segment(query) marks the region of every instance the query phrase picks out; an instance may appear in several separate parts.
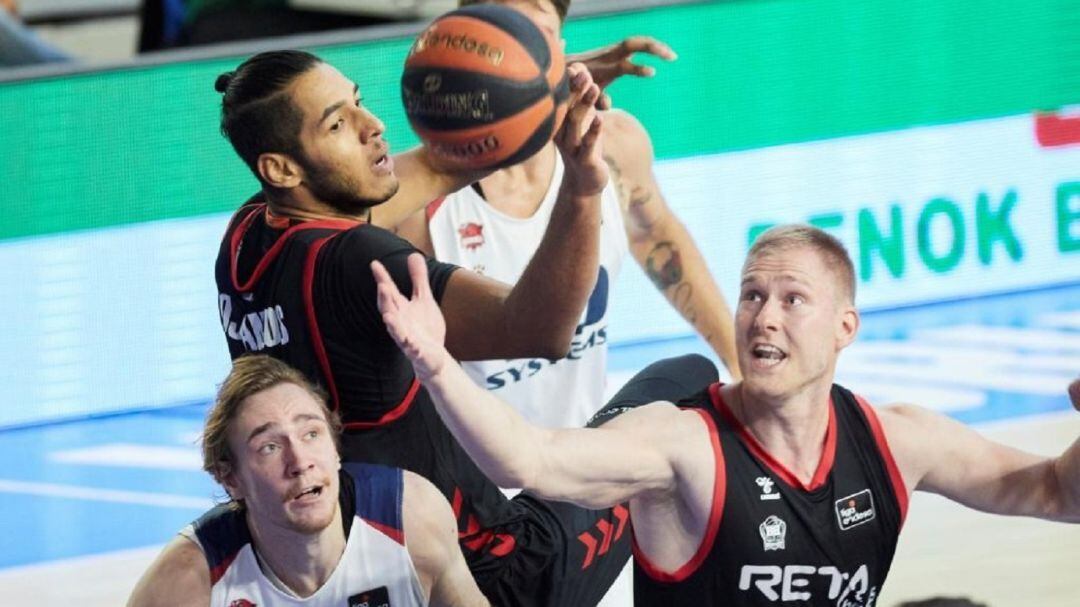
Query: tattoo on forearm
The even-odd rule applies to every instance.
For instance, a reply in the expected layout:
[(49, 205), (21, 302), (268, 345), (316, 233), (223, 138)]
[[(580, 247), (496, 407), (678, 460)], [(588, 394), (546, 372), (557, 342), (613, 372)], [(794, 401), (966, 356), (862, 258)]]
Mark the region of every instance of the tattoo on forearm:
[[(691, 284), (687, 282), (683, 282), (677, 285), (672, 295), (672, 303), (678, 312), (693, 326), (700, 332), (703, 328), (698, 325), (698, 313), (693, 301), (693, 288)], [(713, 345), (714, 334), (710, 333), (701, 333), (701, 335), (706, 342)]]
[(647, 275), (659, 289), (664, 290), (681, 282), (683, 275), (683, 268), (680, 253), (671, 241), (662, 241), (657, 243), (647, 257), (645, 267)]

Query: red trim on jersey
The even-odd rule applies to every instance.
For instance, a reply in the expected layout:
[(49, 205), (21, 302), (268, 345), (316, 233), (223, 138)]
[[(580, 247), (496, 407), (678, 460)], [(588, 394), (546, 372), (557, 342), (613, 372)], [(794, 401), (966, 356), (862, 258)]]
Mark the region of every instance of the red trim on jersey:
[(813, 491), (823, 486), (834, 464), (836, 451), (837, 433), (834, 405), (830, 395), (828, 424), (821, 458), (810, 482), (805, 484), (801, 481), (782, 464), (771, 456), (749, 431), (734, 415), (723, 399), (720, 393), (720, 383), (711, 385), (709, 390), (714, 406), (733, 428), (753, 455), (767, 466), (783, 481), (794, 488), (808, 492)]
[(856, 394), (855, 397), (869, 423), (871, 430), (876, 442), (881, 456), (885, 464), (900, 511), (901, 528), (905, 520), (908, 507), (909, 495), (901, 474), (893, 456), (877, 414), (868, 402), (861, 396)]
[(404, 533), (402, 529), (398, 529), (369, 519), (362, 519), (367, 524), (378, 531), (382, 533), (404, 547)]
[(434, 215), (445, 201), (446, 197), (440, 197), (428, 203), (425, 209), (425, 214), (426, 220), (430, 222), (430, 221)]
[(234, 289), (241, 293), (250, 291), (258, 280), (276, 257), (292, 235), (301, 230), (323, 228), (344, 230), (354, 227), (361, 222), (343, 219), (329, 219), (313, 221), (305, 221), (288, 228), (276, 241), (257, 264), (252, 274), (242, 285), (238, 275), (239, 253), (240, 245), (246, 232), (259, 213), (268, 212), (268, 206), (263, 203), (254, 205), (250, 212), (245, 216), (233, 231), (230, 240), (230, 270), (231, 278)]
[(318, 323), (314, 305), (314, 283), (315, 267), (318, 254), (321, 249), (335, 234), (318, 240), (312, 244), (308, 252), (303, 271), (303, 295), (305, 310), (312, 339), (312, 346), (314, 350), (320, 367), (327, 383), (327, 389), (333, 402), (333, 410), (338, 411), (340, 404), (336, 386)]
[(651, 578), (659, 582), (672, 583), (684, 581), (698, 569), (711, 552), (721, 521), (726, 498), (726, 470), (725, 461), (719, 440), (719, 434), (713, 418), (708, 412), (698, 409), (690, 409), (700, 415), (708, 428), (715, 466), (714, 484), (710, 514), (704, 536), (695, 553), (688, 562), (672, 572), (667, 572), (651, 562), (638, 545), (632, 529), (631, 543), (634, 557), (645, 573)]
[(381, 426), (392, 422), (404, 415), (410, 408), (421, 385), (415, 377), (409, 389), (401, 402), (392, 409), (383, 414), (378, 420), (371, 422), (351, 422), (344, 424), (344, 428), (348, 430), (359, 429), (367, 429)]
[[(340, 410), (340, 402), (332, 370), (318, 323), (314, 305), (314, 285), (315, 267), (318, 254), (322, 247), (338, 234), (334, 234), (318, 240), (310, 246), (305, 263), (303, 273), (303, 296), (306, 315), (316, 357), (327, 383), (327, 389), (331, 397), (334, 411)], [(410, 408), (420, 387), (419, 382), (415, 377), (406, 394), (400, 403), (373, 422), (351, 422), (343, 425), (345, 430), (373, 428), (387, 424), (403, 416)]]
[(217, 566), (210, 569), (211, 586), (215, 585), (224, 575), (229, 567), (235, 559), (239, 552), (238, 551), (219, 562)]

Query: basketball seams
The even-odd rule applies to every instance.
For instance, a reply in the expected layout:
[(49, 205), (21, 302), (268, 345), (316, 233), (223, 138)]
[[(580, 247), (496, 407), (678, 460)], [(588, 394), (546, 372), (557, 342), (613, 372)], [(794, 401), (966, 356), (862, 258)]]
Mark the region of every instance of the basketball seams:
[(554, 42), (525, 14), (513, 9), (508, 11), (503, 7), (496, 5), (488, 5), (480, 4), (461, 8), (446, 14), (450, 16), (465, 15), (490, 24), (497, 28), (509, 31), (515, 34), (518, 41), (525, 49), (539, 54), (534, 56), (539, 72), (544, 73), (552, 65), (552, 53)]
[(525, 14), (501, 5), (477, 5), (451, 12), (437, 19), (419, 37), (410, 51), (401, 80), (401, 90), (408, 119), (431, 153), (448, 167), (475, 169), (503, 167), (526, 159), (546, 144), (566, 116), (569, 84), (561, 48)]

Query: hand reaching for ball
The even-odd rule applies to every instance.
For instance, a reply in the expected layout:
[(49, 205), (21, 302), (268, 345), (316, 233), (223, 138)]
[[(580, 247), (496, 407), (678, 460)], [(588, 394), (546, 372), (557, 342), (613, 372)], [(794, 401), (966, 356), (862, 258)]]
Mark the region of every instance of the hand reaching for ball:
[(607, 165), (602, 156), (600, 141), (602, 118), (595, 106), (602, 92), (583, 64), (573, 63), (567, 69), (570, 86), (570, 96), (568, 110), (561, 127), (554, 137), (554, 141), (563, 158), (565, 167), (564, 187), (568, 187), (571, 194), (577, 196), (599, 195), (608, 182), (609, 177)]

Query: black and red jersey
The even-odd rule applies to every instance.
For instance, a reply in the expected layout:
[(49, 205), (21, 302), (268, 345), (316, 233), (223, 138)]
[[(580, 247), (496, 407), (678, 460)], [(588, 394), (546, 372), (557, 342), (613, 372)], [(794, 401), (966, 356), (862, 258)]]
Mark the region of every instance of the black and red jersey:
[[(417, 250), (406, 241), (379, 227), (347, 220), (296, 221), (272, 216), (257, 198), (237, 210), (222, 241), (216, 264), (219, 313), (232, 358), (251, 352), (265, 353), (288, 363), (323, 385), (346, 425), (342, 446), (344, 459), (409, 469), (431, 480), (453, 504), (462, 524), (462, 543), (496, 552), (506, 536), (493, 532), (519, 520), (524, 516), (475, 465), (444, 425), (428, 395), (415, 378), (411, 364), (387, 332), (376, 304), (376, 287), (369, 263), (379, 259), (404, 294), (413, 291), (406, 258)], [(428, 259), (429, 281), (438, 301), (455, 266)]]
[(891, 563), (907, 506), (907, 494), (873, 408), (849, 391), (835, 384), (831, 390), (829, 423), (822, 457), (813, 479), (805, 485), (771, 457), (731, 412), (721, 397), (718, 383), (706, 391), (679, 404), (701, 411), (710, 431), (716, 465), (716, 476), (711, 516), (702, 542), (692, 559), (675, 571), (665, 571), (653, 565), (635, 546), (635, 604), (640, 605), (724, 605), (737, 606), (794, 605), (833, 605), (845, 607), (868, 607), (874, 605)]

